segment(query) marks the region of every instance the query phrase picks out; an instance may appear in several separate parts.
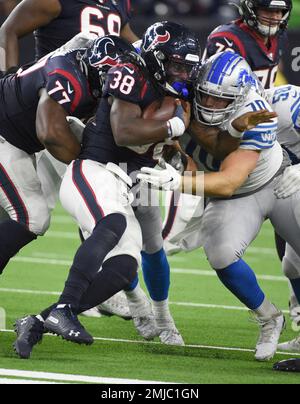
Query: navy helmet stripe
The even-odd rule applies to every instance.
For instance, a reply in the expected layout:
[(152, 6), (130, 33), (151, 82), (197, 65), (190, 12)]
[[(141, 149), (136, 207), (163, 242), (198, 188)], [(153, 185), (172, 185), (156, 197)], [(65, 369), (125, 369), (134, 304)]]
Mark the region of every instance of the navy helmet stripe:
[(95, 223), (96, 224), (105, 217), (103, 210), (99, 205), (93, 190), (85, 177), (82, 170), (83, 160), (76, 160), (73, 164), (73, 181), (75, 185), (82, 197), (86, 205), (94, 219)]
[(25, 204), (11, 179), (2, 164), (0, 164), (0, 186), (15, 211), (16, 215), (16, 221), (21, 224), (24, 224), (29, 229), (29, 215), (27, 210)]

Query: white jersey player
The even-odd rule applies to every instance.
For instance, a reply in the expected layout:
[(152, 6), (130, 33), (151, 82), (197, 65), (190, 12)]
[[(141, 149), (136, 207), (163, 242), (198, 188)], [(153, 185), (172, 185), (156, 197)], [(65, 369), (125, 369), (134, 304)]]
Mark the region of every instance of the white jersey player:
[[(201, 227), (206, 254), (211, 266), (217, 273), (220, 280), (240, 301), (253, 311), (261, 328), (255, 356), (257, 360), (270, 360), (276, 352), (279, 338), (284, 326), (283, 314), (271, 304), (259, 286), (254, 273), (242, 258), (248, 247), (257, 236), (265, 220), (270, 219), (275, 229), (292, 247), (299, 255), (300, 251), (300, 225), (294, 218), (300, 207), (299, 201), (300, 191), (284, 199), (276, 198), (274, 191), (284, 179), (283, 172), (290, 160), (285, 161), (282, 149), (276, 139), (277, 121), (273, 118), (259, 125), (249, 123), (246, 128), (241, 125), (241, 114), (252, 111), (272, 111), (271, 106), (257, 93), (253, 92), (253, 86), (256, 82), (249, 66), (239, 55), (225, 52), (209, 59), (201, 68), (196, 87), (195, 116), (197, 121), (212, 126), (222, 127), (224, 123), (231, 136), (240, 139), (240, 147), (231, 153), (210, 172), (204, 175), (192, 177), (192, 185), (190, 178), (182, 177), (170, 166), (161, 171), (145, 168), (139, 178), (155, 186), (170, 190), (182, 191), (188, 188), (198, 195), (200, 190), (204, 188), (204, 195), (211, 197), (204, 213)], [(296, 276), (291, 281), (294, 287)], [(296, 275), (299, 282), (300, 275)]]

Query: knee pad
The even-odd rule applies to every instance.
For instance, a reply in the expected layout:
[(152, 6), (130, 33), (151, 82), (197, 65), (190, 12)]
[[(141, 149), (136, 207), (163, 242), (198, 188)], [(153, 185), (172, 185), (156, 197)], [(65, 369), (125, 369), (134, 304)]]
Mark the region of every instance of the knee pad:
[(162, 236), (160, 229), (158, 229), (158, 232), (150, 238), (146, 240), (143, 240), (143, 251), (147, 253), (148, 254), (154, 254), (161, 250), (163, 248), (164, 244)]
[(234, 250), (230, 244), (224, 244), (219, 246), (205, 246), (204, 249), (211, 267), (218, 271), (228, 267), (229, 266), (240, 259), (244, 254), (238, 255), (238, 251)]
[(39, 210), (38, 209), (37, 214), (31, 215), (29, 215), (29, 230), (33, 233), (38, 236), (43, 236), (46, 232), (48, 229), (50, 225), (50, 212), (47, 207), (46, 209)]

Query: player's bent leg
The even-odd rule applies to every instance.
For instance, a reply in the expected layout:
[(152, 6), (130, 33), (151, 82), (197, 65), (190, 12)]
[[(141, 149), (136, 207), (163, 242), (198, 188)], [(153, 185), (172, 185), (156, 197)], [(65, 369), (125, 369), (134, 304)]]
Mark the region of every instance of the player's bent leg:
[(1, 143), (0, 158), (0, 181), (1, 185), (0, 194), (0, 205), (8, 214), (10, 219), (2, 221), (0, 225), (0, 271), (1, 273), (9, 261), (19, 250), (32, 241), (36, 239), (36, 237), (45, 233), (49, 226), (50, 220), (50, 215), (48, 207), (42, 192), (41, 185), (35, 169), (35, 158), (9, 144), (8, 142)]
[[(45, 325), (48, 330), (72, 342), (91, 344), (93, 340), (81, 325), (76, 316), (82, 297), (95, 278), (104, 261), (114, 256), (126, 253), (122, 247), (126, 229), (128, 224), (127, 219), (133, 213), (130, 204), (130, 197), (124, 180), (107, 170), (105, 166), (90, 160), (76, 160), (68, 168), (62, 184), (60, 195), (62, 204), (76, 220), (81, 229), (92, 234), (78, 249), (63, 292), (56, 307), (45, 321)], [(141, 248), (141, 240), (138, 247)]]
[[(205, 239), (205, 251), (211, 266), (216, 270), (219, 278), (226, 288), (254, 313), (260, 328), (260, 333), (256, 348), (256, 353), (255, 358), (260, 361), (269, 360), (275, 355), (279, 338), (283, 330), (285, 323), (284, 317), (280, 311), (272, 304), (266, 298), (258, 283), (255, 275), (251, 268), (241, 259), (247, 248), (257, 235), (264, 220), (264, 214), (260, 211), (260, 206), (255, 196), (250, 196), (238, 199), (225, 201), (219, 200), (215, 201), (211, 201), (206, 210), (203, 220), (203, 232)], [(236, 212), (240, 213), (236, 217)]]

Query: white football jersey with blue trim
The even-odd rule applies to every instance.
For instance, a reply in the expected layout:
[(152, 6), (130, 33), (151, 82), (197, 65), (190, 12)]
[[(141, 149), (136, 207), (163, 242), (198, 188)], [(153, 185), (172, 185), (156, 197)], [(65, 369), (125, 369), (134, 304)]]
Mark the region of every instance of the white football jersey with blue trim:
[[(250, 131), (244, 133), (240, 146), (241, 149), (259, 151), (260, 155), (257, 166), (248, 178), (244, 185), (236, 191), (236, 195), (252, 192), (260, 188), (274, 177), (282, 165), (283, 159), (283, 152), (281, 147), (277, 140), (278, 121), (275, 118), (273, 123), (259, 125)], [(253, 90), (249, 94), (243, 107), (232, 116), (230, 120), (231, 121), (249, 112), (257, 111), (266, 109), (272, 111), (271, 107), (265, 99)], [(219, 171), (221, 162), (216, 160), (199, 146), (195, 146), (190, 154), (187, 146), (186, 150), (188, 154), (192, 155), (195, 160), (198, 164), (200, 168), (206, 172)], [(229, 121), (220, 129), (228, 130)]]
[(279, 87), (266, 91), (267, 98), (272, 108), (278, 115), (278, 128), (277, 137), (279, 142), (288, 153), (293, 164), (300, 164), (300, 87), (290, 85), (287, 85)]

